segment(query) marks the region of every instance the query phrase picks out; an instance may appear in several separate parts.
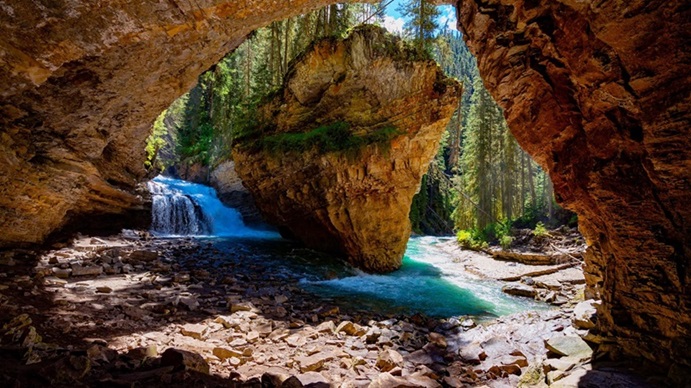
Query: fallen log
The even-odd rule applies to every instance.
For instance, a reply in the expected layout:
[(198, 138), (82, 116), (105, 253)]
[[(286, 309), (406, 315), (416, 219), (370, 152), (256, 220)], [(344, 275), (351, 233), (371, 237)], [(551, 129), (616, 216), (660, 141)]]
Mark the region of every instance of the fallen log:
[(580, 262), (573, 262), (565, 264), (559, 266), (543, 270), (529, 272), (519, 275), (497, 279), (497, 280), (510, 282), (513, 281), (518, 281), (524, 277), (535, 277), (539, 276), (552, 274), (568, 268), (574, 267), (580, 264)]

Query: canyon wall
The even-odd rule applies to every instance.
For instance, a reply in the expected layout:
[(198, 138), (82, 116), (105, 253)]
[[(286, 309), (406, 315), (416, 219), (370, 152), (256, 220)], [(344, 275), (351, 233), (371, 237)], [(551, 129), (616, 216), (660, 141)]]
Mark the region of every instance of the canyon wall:
[(504, 1), (482, 1), (460, 0), (458, 4), (459, 24), (471, 49), (476, 55), (485, 85), (503, 107), (511, 130), (523, 148), (549, 171), (559, 202), (578, 213), (581, 230), (589, 244), (585, 267), (589, 296), (599, 296), (604, 301), (599, 313), (600, 329), (605, 335), (614, 336), (624, 352), (642, 356), (657, 363), (691, 366), (691, 296), (689, 292), (691, 244), (691, 140), (689, 125), (691, 56), (690, 51), (691, 12), (688, 2), (680, 1)]
[(91, 225), (107, 226), (116, 217), (130, 219), (130, 214), (145, 210), (142, 198), (131, 191), (144, 176), (144, 142), (157, 115), (178, 97), (191, 88), (199, 75), (240, 44), (251, 31), (268, 23), (311, 10), (329, 2), (316, 0), (157, 1), (135, 2), (120, 0), (108, 1), (107, 5), (91, 1), (4, 0), (0, 5), (0, 109), (0, 247), (40, 243), (54, 231), (89, 220)]
[(268, 221), (310, 247), (344, 256), (353, 266), (372, 272), (386, 272), (399, 268), (411, 231), (408, 217), (413, 196), (419, 189), (421, 180), (438, 148), (441, 136), (458, 104), (462, 88), (459, 83), (444, 76), (439, 66), (421, 53), (379, 27), (365, 26), (356, 29), (344, 40), (329, 38), (318, 41), (294, 62), (285, 79), (282, 92), (260, 108), (259, 125), (244, 138), (237, 140), (233, 152), (237, 171)]
[[(477, 58), (487, 86), (505, 108), (510, 127), (520, 142), (551, 174), (559, 201), (579, 213), (582, 229), (591, 246), (585, 265), (591, 293), (603, 297), (600, 324), (603, 331), (618, 337), (625, 350), (662, 364), (691, 365), (691, 328), (689, 306), (691, 139), (689, 135), (690, 13), (687, 1), (459, 0), (459, 24)], [(107, 6), (91, 1), (3, 0), (0, 4), (0, 177), (0, 247), (42, 242), (48, 234), (85, 216), (126, 214), (128, 209), (141, 208), (141, 199), (130, 192), (143, 175), (144, 141), (157, 114), (193, 85), (198, 75), (239, 44), (250, 31), (265, 24), (335, 1), (320, 0), (154, 1), (149, 2), (109, 1)]]

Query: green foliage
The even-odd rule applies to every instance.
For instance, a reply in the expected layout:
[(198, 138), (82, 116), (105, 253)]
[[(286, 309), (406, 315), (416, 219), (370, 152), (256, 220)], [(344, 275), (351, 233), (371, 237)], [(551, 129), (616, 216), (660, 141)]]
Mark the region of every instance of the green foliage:
[(147, 139), (145, 149), (147, 156), (145, 163), (145, 167), (147, 170), (156, 169), (157, 172), (162, 172), (166, 166), (162, 164), (162, 161), (157, 158), (160, 149), (166, 145), (166, 141), (165, 137), (168, 132), (164, 125), (163, 121), (167, 113), (167, 109), (159, 115), (154, 123), (152, 132)]
[(495, 235), (497, 239), (501, 239), (502, 237), (510, 235), (511, 228), (512, 224), (511, 221), (507, 220), (502, 220), (502, 221), (492, 224)]
[(488, 245), (486, 241), (484, 241), (479, 232), (475, 228), (470, 230), (461, 230), (457, 232), (457, 241), (463, 248), (475, 250), (480, 250), (487, 249)]
[(492, 225), (500, 220), (512, 220), (515, 227), (532, 229), (539, 220), (554, 226), (569, 221), (571, 214), (560, 215), (564, 212), (554, 201), (552, 185), (547, 175), (519, 146), (509, 130), (503, 112), (487, 91), (480, 77), (475, 58), (469, 52), (459, 32), (443, 31), (435, 41), (432, 52), (444, 72), (463, 81), (464, 92), (458, 114), (460, 118), (453, 117), (447, 129), (448, 137), (442, 145), (446, 174), (452, 174), (457, 200), (452, 216), (457, 230), (474, 229), (484, 231), (488, 241), (501, 240), (501, 233), (495, 235)]
[(441, 13), (437, 6), (428, 0), (405, 0), (401, 2), (398, 10), (407, 20), (404, 27), (407, 33), (411, 36), (418, 47), (430, 50), (432, 42), (435, 37), (436, 30), (439, 28), (437, 20)]
[(372, 144), (385, 144), (390, 142), (394, 137), (403, 134), (394, 127), (389, 126), (379, 129), (369, 134), (359, 135), (354, 134), (349, 123), (341, 122), (336, 122), (324, 125), (307, 132), (289, 133), (279, 133), (261, 137), (258, 145), (270, 154), (283, 154), (291, 152), (305, 152), (314, 149), (321, 153), (338, 152), (358, 150), (365, 146)]
[[(167, 139), (175, 163), (200, 163), (212, 166), (230, 157), (234, 142), (257, 136), (257, 130), (261, 129), (257, 119), (257, 107), (271, 95), (281, 92), (284, 76), (288, 70), (290, 62), (311, 42), (325, 36), (339, 36), (373, 12), (371, 5), (353, 4), (340, 4), (325, 7), (309, 13), (273, 23), (250, 34), (247, 40), (210, 69), (199, 77), (197, 85), (173, 104), (181, 108), (174, 111), (170, 109), (164, 122), (169, 135)], [(378, 141), (375, 136), (367, 140)], [(376, 134), (386, 138), (386, 133)], [(156, 148), (153, 144), (150, 149)]]
[(499, 238), (499, 242), (500, 246), (504, 249), (509, 249), (514, 239), (513, 237), (508, 235), (504, 235)]
[(456, 200), (455, 196), (456, 194), (452, 184), (443, 171), (443, 166), (433, 162), (429, 167), (428, 172), (423, 177), (419, 191), (413, 198), (410, 215), (413, 231), (419, 234), (436, 235), (448, 235), (454, 233), (454, 227), (451, 217)]
[(577, 214), (572, 214), (567, 222), (567, 225), (571, 227), (576, 227), (578, 224), (578, 218)]
[(535, 229), (533, 231), (533, 235), (537, 238), (541, 239), (550, 236), (550, 234), (547, 230), (542, 222), (538, 222), (536, 225)]
[(486, 248), (492, 243), (497, 243), (505, 249), (508, 249), (511, 245), (514, 239), (510, 234), (511, 228), (511, 222), (505, 220), (501, 222), (492, 223), (483, 228), (473, 228), (459, 231), (457, 235), (460, 244), (465, 248), (476, 250)]
[(421, 225), (425, 216), (426, 209), (429, 201), (428, 178), (429, 174), (425, 174), (422, 179), (420, 190), (413, 198), (409, 215), (409, 217), (413, 231), (418, 234), (422, 234), (424, 233)]

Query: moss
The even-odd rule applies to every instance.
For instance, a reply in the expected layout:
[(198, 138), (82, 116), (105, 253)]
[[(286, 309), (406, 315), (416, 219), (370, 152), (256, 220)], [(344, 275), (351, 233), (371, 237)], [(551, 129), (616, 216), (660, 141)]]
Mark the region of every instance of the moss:
[(394, 137), (403, 134), (391, 125), (364, 135), (357, 135), (352, 132), (350, 124), (340, 121), (318, 127), (308, 132), (272, 134), (259, 139), (254, 144), (270, 154), (283, 154), (293, 152), (304, 152), (314, 149), (321, 153), (356, 151), (370, 144), (388, 144)]

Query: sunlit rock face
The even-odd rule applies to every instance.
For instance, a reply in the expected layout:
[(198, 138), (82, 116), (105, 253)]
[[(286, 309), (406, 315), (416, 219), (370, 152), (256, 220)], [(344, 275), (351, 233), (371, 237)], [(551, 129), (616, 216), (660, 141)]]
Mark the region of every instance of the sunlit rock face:
[(578, 213), (581, 230), (590, 244), (585, 267), (590, 296), (601, 296), (600, 330), (617, 337), (625, 352), (643, 356), (658, 363), (691, 366), (691, 324), (689, 283), (691, 248), (691, 138), (689, 131), (691, 68), (688, 34), (691, 13), (686, 1), (629, 1), (625, 2), (561, 1), (500, 1), (491, 3), (464, 0), (458, 2), (459, 24), (472, 50), (478, 57), (480, 72), (488, 88), (505, 109), (509, 125), (522, 147), (549, 171), (560, 202)]
[[(441, 136), (459, 101), (461, 85), (445, 77), (439, 67), (378, 27), (357, 28), (346, 40), (325, 39), (317, 43), (296, 62), (288, 73), (282, 93), (262, 107), (257, 133), (240, 142), (233, 150), (237, 172), (267, 219), (311, 247), (344, 256), (352, 264), (367, 271), (380, 272), (390, 271), (399, 268), (411, 230), (408, 216), (412, 199), (432, 158), (436, 153)], [(318, 145), (300, 144), (297, 150), (271, 150), (266, 139), (277, 139), (283, 134), (309, 133), (340, 122), (350, 124), (349, 132), (361, 139), (371, 139), (373, 135), (389, 129), (395, 133), (379, 141), (345, 150), (322, 151)], [(337, 145), (347, 142), (341, 138)]]

